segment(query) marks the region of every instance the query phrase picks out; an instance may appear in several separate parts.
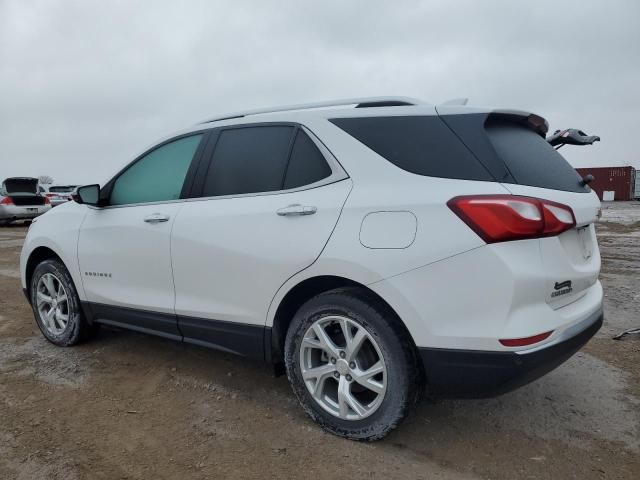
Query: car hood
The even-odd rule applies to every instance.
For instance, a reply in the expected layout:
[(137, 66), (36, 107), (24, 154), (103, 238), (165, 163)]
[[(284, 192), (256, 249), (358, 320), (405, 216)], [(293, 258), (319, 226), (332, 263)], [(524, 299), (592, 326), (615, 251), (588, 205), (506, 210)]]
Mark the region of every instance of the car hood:
[(4, 190), (9, 194), (37, 194), (38, 179), (34, 178), (22, 177), (6, 178), (3, 183)]

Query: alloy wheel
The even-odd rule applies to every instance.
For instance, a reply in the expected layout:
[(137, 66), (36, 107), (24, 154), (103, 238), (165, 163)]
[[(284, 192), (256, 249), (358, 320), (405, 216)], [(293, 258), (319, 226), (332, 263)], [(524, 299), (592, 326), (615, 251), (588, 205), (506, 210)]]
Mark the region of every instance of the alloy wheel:
[(36, 303), (39, 316), (42, 324), (46, 328), (48, 332), (54, 335), (60, 335), (66, 328), (69, 321), (69, 301), (66, 289), (58, 277), (51, 273), (45, 273), (38, 281), (36, 291)]
[(303, 338), (300, 350), (300, 368), (305, 385), (316, 403), (332, 415), (345, 420), (360, 420), (374, 413), (383, 401), (387, 388), (387, 370), (383, 355), (375, 340), (362, 325), (344, 316), (324, 316), (316, 321), (308, 328)]

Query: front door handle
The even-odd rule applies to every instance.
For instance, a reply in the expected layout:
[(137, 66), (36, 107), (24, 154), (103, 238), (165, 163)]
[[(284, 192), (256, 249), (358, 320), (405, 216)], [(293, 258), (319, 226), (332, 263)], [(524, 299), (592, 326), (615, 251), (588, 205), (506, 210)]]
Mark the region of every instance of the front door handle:
[(277, 210), (277, 214), (280, 216), (302, 216), (315, 214), (317, 212), (317, 208), (314, 206), (306, 206), (299, 204), (293, 204), (286, 207)]
[(162, 214), (158, 213), (154, 213), (154, 214), (148, 216), (144, 218), (144, 222), (153, 224), (167, 222), (171, 218), (167, 215)]

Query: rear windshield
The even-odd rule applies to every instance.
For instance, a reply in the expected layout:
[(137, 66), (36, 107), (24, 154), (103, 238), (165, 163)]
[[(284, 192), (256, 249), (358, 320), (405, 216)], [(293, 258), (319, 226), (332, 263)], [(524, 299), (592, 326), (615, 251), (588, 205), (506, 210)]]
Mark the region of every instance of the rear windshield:
[(485, 129), (492, 145), (497, 155), (506, 165), (517, 184), (567, 191), (580, 192), (589, 191), (579, 183), (581, 178), (565, 159), (539, 135), (524, 126), (508, 122), (494, 122), (487, 123)]
[(337, 118), (329, 120), (350, 135), (393, 164), (405, 170), (419, 175), (446, 178), (470, 180), (493, 181), (493, 177), (438, 116), (396, 116), (388, 117)]
[(67, 193), (72, 192), (75, 188), (75, 186), (55, 186), (49, 188), (49, 192), (58, 193)]

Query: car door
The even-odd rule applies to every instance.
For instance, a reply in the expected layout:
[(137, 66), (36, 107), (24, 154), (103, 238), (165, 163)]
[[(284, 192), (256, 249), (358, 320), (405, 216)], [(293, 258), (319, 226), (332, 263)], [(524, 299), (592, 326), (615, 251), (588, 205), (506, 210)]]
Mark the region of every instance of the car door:
[(186, 184), (193, 176), (191, 169), (203, 143), (204, 133), (197, 133), (173, 139), (152, 149), (127, 167), (104, 187), (102, 194), (106, 206), (89, 208), (79, 235), (78, 254), (85, 294), (94, 317), (99, 321), (171, 337), (179, 337), (174, 310), (174, 293), (170, 253), (170, 232), (182, 204), (181, 198)]
[(351, 187), (351, 181), (326, 149), (303, 128), (294, 125), (269, 124), (232, 127), (217, 130), (209, 143), (213, 151), (203, 158), (203, 166), (198, 177), (201, 185), (196, 187), (193, 198), (184, 203), (174, 224), (171, 244), (176, 300), (175, 307), (180, 329), (186, 341), (215, 347), (254, 357), (262, 357), (264, 325), (269, 305), (278, 289), (288, 278), (312, 264), (320, 254), (331, 234)]

